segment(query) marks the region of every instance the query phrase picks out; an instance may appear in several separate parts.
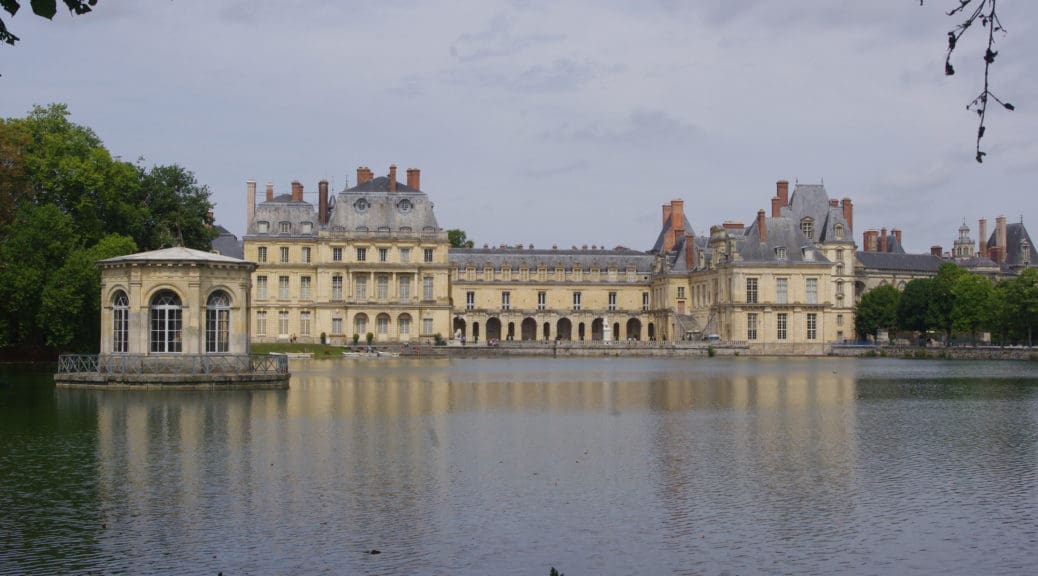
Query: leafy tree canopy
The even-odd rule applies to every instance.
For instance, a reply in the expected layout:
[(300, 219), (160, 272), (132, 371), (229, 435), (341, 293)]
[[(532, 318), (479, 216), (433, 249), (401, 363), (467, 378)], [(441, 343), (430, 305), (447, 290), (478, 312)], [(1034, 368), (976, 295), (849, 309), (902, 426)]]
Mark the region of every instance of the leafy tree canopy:
[(447, 231), (448, 235), (448, 239), (452, 248), (471, 248), (474, 246), (474, 242), (468, 239), (465, 231), (460, 229), (450, 229)]
[[(57, 0), (31, 0), (30, 4), (34, 14), (43, 18), (52, 19), (57, 11)], [(73, 14), (80, 15), (91, 12), (93, 6), (97, 5), (97, 0), (61, 0)], [(12, 45), (21, 39), (9, 31), (1, 18), (0, 20), (0, 41)], [(13, 16), (19, 11), (21, 2), (17, 0), (0, 0), (0, 7)]]
[(856, 306), (855, 315), (855, 328), (858, 334), (876, 336), (879, 329), (895, 332), (897, 325), (897, 313), (898, 305), (901, 295), (899, 291), (892, 285), (884, 285), (876, 288), (864, 294)]

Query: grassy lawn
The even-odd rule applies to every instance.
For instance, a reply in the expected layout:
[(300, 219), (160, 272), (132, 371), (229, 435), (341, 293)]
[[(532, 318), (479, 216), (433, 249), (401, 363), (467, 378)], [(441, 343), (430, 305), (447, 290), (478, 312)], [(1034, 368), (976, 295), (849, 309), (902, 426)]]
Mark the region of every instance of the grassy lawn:
[(293, 343), (253, 343), (250, 350), (254, 354), (266, 354), (273, 352), (312, 353), (314, 358), (325, 357), (340, 357), (343, 350), (342, 346), (315, 344)]

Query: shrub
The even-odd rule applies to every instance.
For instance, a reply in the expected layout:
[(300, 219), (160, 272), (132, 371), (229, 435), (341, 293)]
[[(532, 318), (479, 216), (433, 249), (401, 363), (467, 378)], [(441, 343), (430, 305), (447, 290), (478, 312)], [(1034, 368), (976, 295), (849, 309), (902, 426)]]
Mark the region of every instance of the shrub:
[(367, 332), (365, 336), (366, 343), (369, 345), (373, 342), (374, 338), (374, 334), (371, 332)]
[(707, 353), (708, 357), (715, 357), (716, 355), (716, 350), (711, 344), (707, 349)]
[(352, 337), (352, 341), (355, 346), (358, 342), (360, 337), (359, 338), (359, 334), (355, 333), (354, 333)]

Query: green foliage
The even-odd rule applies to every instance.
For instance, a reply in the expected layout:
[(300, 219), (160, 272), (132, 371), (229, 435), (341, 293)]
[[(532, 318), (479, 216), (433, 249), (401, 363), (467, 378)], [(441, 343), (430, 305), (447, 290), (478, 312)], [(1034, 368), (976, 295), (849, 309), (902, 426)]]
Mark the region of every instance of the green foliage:
[(954, 331), (970, 332), (972, 341), (976, 342), (976, 332), (981, 329), (991, 327), (996, 316), (996, 303), (994, 286), (988, 278), (977, 274), (962, 274), (956, 279), (951, 288), (954, 299), (955, 305), (950, 314)]
[(999, 282), (995, 287), (994, 326), (1002, 336), (1004, 341), (1026, 343), (1032, 346), (1035, 327), (1038, 326), (1038, 269), (1027, 268), (1019, 276)]
[(875, 337), (880, 329), (895, 332), (897, 325), (897, 312), (901, 294), (894, 286), (884, 284), (864, 294), (855, 309), (855, 329), (861, 335), (870, 335)]
[(716, 356), (716, 350), (713, 345), (709, 345), (707, 348), (707, 353), (708, 357), (712, 357), (711, 358)]
[(374, 334), (371, 332), (367, 332), (365, 336), (366, 343), (369, 345), (373, 342), (374, 338)]
[(969, 274), (966, 270), (951, 262), (940, 265), (936, 276), (932, 280), (931, 300), (927, 309), (927, 323), (930, 328), (943, 331), (947, 341), (950, 341), (955, 322), (954, 312), (957, 302), (954, 287), (963, 275)]
[(355, 333), (352, 336), (352, 341), (355, 346), (358, 342), (360, 338), (359, 334)]
[(928, 323), (929, 307), (932, 300), (933, 280), (928, 278), (911, 280), (906, 286), (900, 298), (897, 309), (897, 322), (900, 329), (925, 333), (930, 327)]
[(474, 245), (474, 241), (467, 239), (467, 233), (460, 229), (449, 229), (447, 232), (451, 248), (472, 248)]
[(178, 245), (207, 250), (215, 233), (207, 216), (212, 207), (207, 187), (198, 185), (192, 172), (178, 166), (158, 166), (148, 169), (113, 158), (92, 129), (72, 123), (66, 105), (52, 104), (45, 107), (37, 106), (25, 117), (0, 121), (0, 298), (5, 304), (0, 310), (0, 347), (16, 345), (87, 352), (97, 350), (100, 306), (98, 260), (137, 251)]
[(440, 333), (436, 333), (435, 335), (434, 333), (434, 345), (439, 346), (441, 346), (446, 345), (446, 341), (445, 341)]

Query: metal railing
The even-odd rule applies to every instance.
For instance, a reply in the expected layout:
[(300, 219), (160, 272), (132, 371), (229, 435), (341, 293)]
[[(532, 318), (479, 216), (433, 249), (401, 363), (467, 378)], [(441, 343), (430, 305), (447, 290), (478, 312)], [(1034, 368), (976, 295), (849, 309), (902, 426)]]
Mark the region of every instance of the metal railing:
[(131, 354), (93, 355), (68, 354), (59, 356), (58, 373), (144, 374), (288, 374), (288, 357), (275, 355), (223, 355), (183, 354), (155, 356)]

